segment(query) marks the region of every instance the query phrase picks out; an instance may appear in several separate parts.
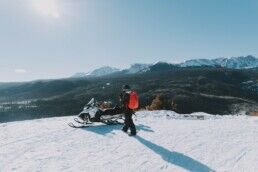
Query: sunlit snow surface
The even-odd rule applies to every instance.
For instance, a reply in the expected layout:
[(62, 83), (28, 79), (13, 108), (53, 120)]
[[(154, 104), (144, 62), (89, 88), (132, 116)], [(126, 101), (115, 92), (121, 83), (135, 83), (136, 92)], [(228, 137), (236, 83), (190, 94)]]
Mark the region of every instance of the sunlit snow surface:
[(138, 112), (136, 121), (138, 136), (134, 137), (129, 137), (120, 130), (121, 126), (112, 126), (100, 125), (89, 128), (81, 129), (74, 129), (69, 127), (67, 123), (73, 120), (73, 117), (62, 117), (18, 122), (4, 123), (0, 124), (0, 171), (96, 171), (133, 171), (210, 171), (258, 171), (258, 118), (254, 117), (240, 116), (213, 116), (201, 113), (196, 113), (192, 115), (204, 115), (204, 120), (189, 116), (182, 116), (173, 112), (165, 111), (154, 111), (152, 112)]

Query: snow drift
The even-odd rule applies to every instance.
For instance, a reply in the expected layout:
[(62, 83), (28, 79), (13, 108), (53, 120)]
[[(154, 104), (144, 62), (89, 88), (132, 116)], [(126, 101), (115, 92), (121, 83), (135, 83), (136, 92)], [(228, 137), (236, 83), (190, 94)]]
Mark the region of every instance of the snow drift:
[(100, 124), (92, 127), (81, 129), (73, 129), (66, 124), (71, 121), (73, 117), (63, 117), (33, 120), (29, 121), (13, 122), (0, 124), (0, 167), (1, 171), (196, 171), (200, 172), (213, 171), (258, 171), (258, 118), (245, 116), (212, 116), (207, 114), (199, 113), (188, 115), (180, 115), (170, 111), (158, 111), (146, 112), (137, 112), (137, 116), (136, 123), (138, 132), (138, 136), (134, 137), (129, 137), (120, 130), (121, 126), (117, 125), (113, 126), (109, 126)]

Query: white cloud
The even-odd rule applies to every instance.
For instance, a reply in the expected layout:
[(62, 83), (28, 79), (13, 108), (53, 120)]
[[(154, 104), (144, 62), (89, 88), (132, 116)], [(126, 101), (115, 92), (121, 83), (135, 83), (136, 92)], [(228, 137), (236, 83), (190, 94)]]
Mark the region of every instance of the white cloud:
[(46, 16), (50, 16), (54, 18), (59, 18), (61, 14), (59, 13), (61, 12), (59, 0), (31, 0), (32, 7), (39, 13), (40, 13)]
[(23, 74), (27, 73), (27, 70), (23, 69), (15, 69), (15, 73), (19, 74)]

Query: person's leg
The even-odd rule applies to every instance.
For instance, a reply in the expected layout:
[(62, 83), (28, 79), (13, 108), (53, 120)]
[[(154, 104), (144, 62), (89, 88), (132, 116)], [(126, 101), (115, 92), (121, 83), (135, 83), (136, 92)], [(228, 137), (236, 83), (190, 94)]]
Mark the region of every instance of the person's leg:
[(132, 110), (128, 110), (126, 114), (126, 118), (127, 116), (126, 120), (127, 118), (126, 123), (128, 128), (130, 128), (131, 134), (132, 135), (136, 135), (136, 129), (132, 118), (133, 112)]
[(124, 132), (127, 132), (129, 128), (130, 124), (130, 115), (126, 109), (124, 112), (125, 117), (124, 115), (125, 118), (124, 125), (122, 129)]
[(128, 123), (127, 119), (125, 119), (124, 124), (122, 130), (125, 132), (129, 131), (128, 130)]
[(132, 115), (129, 121), (129, 126), (131, 133), (131, 135), (136, 135), (136, 131), (135, 124), (133, 122)]

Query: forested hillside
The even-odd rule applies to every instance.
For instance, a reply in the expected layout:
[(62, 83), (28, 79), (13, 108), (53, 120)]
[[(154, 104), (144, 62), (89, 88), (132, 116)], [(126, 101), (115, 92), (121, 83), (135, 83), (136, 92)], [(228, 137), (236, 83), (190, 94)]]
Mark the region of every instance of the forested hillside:
[(146, 108), (151, 110), (160, 109), (164, 109), (173, 110), (179, 113), (205, 112), (213, 114), (222, 114), (235, 113), (243, 110), (252, 112), (257, 111), (258, 95), (257, 89), (258, 74), (257, 69), (247, 69), (243, 70), (229, 69), (217, 67), (180, 67), (165, 63), (158, 63), (155, 65), (151, 66), (149, 71), (141, 73), (129, 74), (117, 73), (100, 77), (91, 77), (38, 81), (22, 83), (0, 84), (0, 121), (8, 121), (11, 119), (19, 119), (36, 118), (50, 116), (76, 115), (90, 98), (94, 97), (97, 101), (110, 101), (114, 105), (119, 103), (118, 98), (122, 85), (128, 84), (139, 93), (140, 101), (142, 110)]

